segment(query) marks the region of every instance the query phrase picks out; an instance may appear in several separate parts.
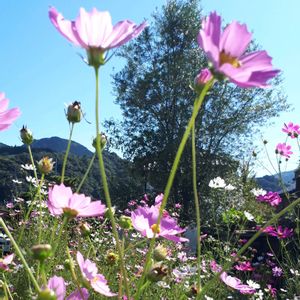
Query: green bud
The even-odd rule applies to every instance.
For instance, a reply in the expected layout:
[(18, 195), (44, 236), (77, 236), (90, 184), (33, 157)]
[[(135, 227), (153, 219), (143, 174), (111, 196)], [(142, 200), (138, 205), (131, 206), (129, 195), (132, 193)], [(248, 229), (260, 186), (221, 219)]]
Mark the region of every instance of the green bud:
[(153, 257), (155, 261), (162, 261), (166, 259), (167, 255), (167, 250), (164, 246), (160, 245), (159, 245), (157, 246), (156, 246), (153, 252)]
[[(100, 143), (101, 150), (103, 150), (106, 145), (107, 141), (107, 136), (103, 133), (99, 133)], [(96, 150), (96, 144), (97, 146), (96, 139), (96, 138), (94, 138), (92, 145)]]
[(37, 166), (39, 170), (42, 174), (47, 174), (51, 172), (53, 168), (54, 164), (54, 161), (53, 163), (52, 158), (48, 158), (47, 156), (45, 157), (44, 157), (38, 162)]
[(119, 255), (111, 251), (109, 251), (106, 256), (106, 259), (109, 264), (112, 265), (118, 262), (119, 258)]
[(74, 101), (73, 103), (68, 106), (67, 111), (67, 115), (66, 113), (67, 120), (71, 123), (77, 123), (81, 121), (82, 117), (81, 103), (77, 101)]
[[(109, 213), (109, 209), (108, 207), (105, 211), (104, 216), (105, 218), (109, 219), (110, 218)], [(115, 212), (115, 207), (112, 207), (112, 213), (114, 216)]]
[(47, 288), (43, 290), (38, 294), (38, 296), (37, 300), (57, 300), (57, 297), (54, 291)]
[(83, 236), (89, 236), (91, 232), (91, 228), (89, 224), (85, 222), (81, 222), (83, 223), (80, 223), (79, 227), (80, 231)]
[(31, 249), (33, 257), (33, 258), (42, 262), (46, 259), (52, 255), (52, 248), (50, 244), (37, 244), (39, 245), (34, 245)]
[(122, 229), (131, 229), (132, 227), (132, 222), (130, 217), (122, 215), (119, 220), (119, 224)]
[(147, 277), (150, 281), (155, 282), (161, 281), (167, 274), (168, 272), (168, 268), (160, 262), (158, 263), (154, 263), (151, 267), (147, 275)]
[(22, 129), (20, 131), (20, 136), (23, 143), (23, 144), (28, 145), (32, 144), (33, 140), (33, 136), (31, 131), (24, 125), (23, 125)]
[(65, 269), (67, 270), (71, 270), (71, 261), (68, 259), (66, 259), (63, 264)]

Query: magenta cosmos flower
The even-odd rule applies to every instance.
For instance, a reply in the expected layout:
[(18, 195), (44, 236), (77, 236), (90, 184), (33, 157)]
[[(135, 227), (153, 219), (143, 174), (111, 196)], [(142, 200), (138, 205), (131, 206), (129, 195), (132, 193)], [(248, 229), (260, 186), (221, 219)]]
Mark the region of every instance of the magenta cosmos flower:
[(291, 122), (287, 123), (289, 124), (284, 124), (284, 128), (283, 126), (282, 131), (288, 134), (288, 136), (290, 136), (293, 140), (293, 138), (297, 138), (299, 136), (300, 132), (300, 126), (296, 124), (294, 124)]
[(291, 150), (291, 146), (286, 144), (287, 143), (278, 143), (276, 147), (275, 152), (277, 154), (281, 154), (279, 155), (283, 156), (287, 158), (290, 158), (290, 155), (294, 153)]
[(88, 259), (84, 260), (83, 256), (78, 250), (77, 255), (77, 261), (82, 274), (83, 278), (88, 281), (92, 288), (97, 292), (105, 296), (110, 297), (118, 295), (116, 294), (111, 292), (109, 286), (107, 285), (107, 281), (103, 275), (102, 274), (98, 274), (98, 270), (96, 264)]
[(6, 129), (19, 117), (21, 113), (19, 109), (20, 108), (17, 108), (7, 109), (9, 104), (9, 101), (6, 97), (5, 99), (5, 94), (0, 92), (0, 131), (2, 131)]
[(261, 202), (265, 202), (270, 204), (272, 206), (277, 206), (283, 201), (277, 192), (271, 192), (271, 191), (264, 195), (258, 195), (256, 199)]
[(161, 236), (169, 240), (176, 242), (183, 242), (190, 241), (186, 238), (180, 237), (176, 235), (184, 232), (186, 230), (181, 228), (177, 225), (177, 221), (168, 214), (163, 214), (159, 227), (156, 225), (159, 213), (159, 205), (149, 207), (147, 206), (142, 207), (140, 206), (135, 210), (131, 214), (132, 223), (135, 229), (141, 233), (144, 236), (148, 238), (152, 238), (155, 232), (157, 237)]
[(238, 291), (243, 294), (252, 294), (256, 292), (256, 290), (248, 285), (244, 284), (242, 284), (241, 280), (235, 277), (229, 276), (226, 272), (222, 272), (220, 276), (221, 280), (228, 286)]
[(60, 33), (75, 45), (86, 49), (91, 56), (96, 54), (101, 55), (106, 51), (113, 48), (118, 47), (124, 44), (128, 41), (138, 36), (143, 30), (148, 25), (144, 22), (138, 25), (129, 20), (120, 21), (113, 26), (110, 14), (106, 11), (103, 12), (99, 11), (94, 7), (91, 12), (87, 12), (84, 8), (80, 8), (79, 15), (75, 21), (66, 20), (54, 7), (51, 7), (49, 11), (49, 17), (51, 22)]
[(70, 217), (91, 217), (100, 216), (104, 214), (106, 209), (105, 205), (102, 204), (101, 201), (97, 201), (91, 202), (91, 198), (87, 197), (83, 194), (72, 193), (71, 187), (65, 187), (64, 184), (55, 185), (55, 186), (49, 190), (49, 194), (47, 203), (50, 213), (54, 215), (59, 215), (64, 214)]
[(251, 40), (251, 34), (247, 29), (246, 25), (234, 21), (226, 27), (222, 33), (221, 30), (221, 17), (216, 12), (212, 12), (202, 23), (202, 27), (197, 38), (199, 45), (206, 53), (213, 66), (215, 72), (223, 74), (230, 79), (230, 81), (243, 88), (254, 87), (266, 87), (268, 80), (276, 76), (279, 72), (279, 70), (274, 70), (271, 63), (272, 59), (267, 53), (266, 51), (257, 51), (247, 54), (245, 52)]
[(293, 235), (293, 229), (285, 228), (283, 228), (280, 224), (277, 228), (277, 230), (275, 227), (271, 226), (266, 227), (263, 231), (264, 232), (272, 236), (274, 236), (278, 238), (278, 239), (282, 239), (290, 237)]
[(254, 269), (249, 261), (245, 262), (239, 262), (238, 265), (237, 264), (234, 268), (237, 270), (242, 271), (253, 271)]

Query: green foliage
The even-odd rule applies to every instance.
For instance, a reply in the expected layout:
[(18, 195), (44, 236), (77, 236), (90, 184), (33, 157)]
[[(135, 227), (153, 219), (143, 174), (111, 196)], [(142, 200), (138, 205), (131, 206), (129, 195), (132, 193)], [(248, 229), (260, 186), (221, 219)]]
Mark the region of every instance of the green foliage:
[[(127, 62), (122, 70), (113, 76), (116, 101), (120, 106), (125, 120), (118, 124), (112, 120), (106, 121), (106, 126), (112, 136), (114, 146), (123, 150), (125, 157), (133, 161), (137, 173), (157, 191), (163, 191), (177, 149), (192, 110), (195, 95), (190, 85), (199, 70), (207, 66), (207, 61), (203, 52), (199, 49), (196, 40), (202, 15), (199, 1), (171, 0), (153, 15), (153, 22), (138, 38), (117, 53)], [(207, 195), (207, 184), (210, 179), (217, 176), (225, 177), (229, 174), (235, 173), (239, 164), (237, 160), (248, 152), (250, 140), (260, 127), (288, 107), (284, 96), (280, 90), (280, 79), (275, 79), (274, 88), (266, 89), (242, 89), (227, 82), (217, 82), (205, 101), (196, 122), (198, 179), (201, 195)], [(173, 187), (173, 201), (183, 202), (185, 216), (190, 216), (191, 182), (191, 148), (188, 142)], [(258, 47), (252, 44), (252, 48)]]

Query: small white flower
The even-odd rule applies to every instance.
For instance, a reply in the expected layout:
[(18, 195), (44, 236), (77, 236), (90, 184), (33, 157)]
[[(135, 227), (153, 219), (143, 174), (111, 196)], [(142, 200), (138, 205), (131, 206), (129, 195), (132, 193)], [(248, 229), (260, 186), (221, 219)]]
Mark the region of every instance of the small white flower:
[(221, 178), (221, 177), (217, 177), (215, 178), (211, 180), (210, 179), (209, 186), (209, 187), (214, 188), (224, 188), (226, 187), (226, 183), (225, 183), (224, 179)]
[(300, 275), (299, 271), (297, 270), (290, 269), (290, 271), (293, 275), (298, 276)]
[(264, 294), (262, 290), (260, 290), (254, 294), (255, 300), (263, 300), (264, 298)]
[(248, 280), (246, 281), (249, 286), (254, 289), (259, 289), (260, 287), (261, 286), (257, 283), (251, 280)]
[(21, 168), (25, 169), (26, 170), (32, 170), (37, 169), (31, 164), (24, 164), (26, 165), (22, 164), (21, 163)]
[(30, 182), (34, 184), (36, 183), (36, 179), (34, 177), (30, 176), (26, 176), (26, 181), (29, 182)]
[(19, 179), (13, 179), (12, 182), (17, 184), (21, 184), (23, 182), (18, 180)]
[(250, 213), (246, 211), (244, 211), (244, 216), (245, 216), (247, 220), (252, 221), (254, 220), (254, 216)]
[(237, 189), (236, 188), (236, 187), (230, 184), (229, 183), (226, 187), (225, 185), (225, 190), (230, 191)]
[(267, 192), (263, 189), (256, 189), (254, 188), (250, 191), (252, 192), (254, 196), (258, 197), (258, 196), (267, 194)]

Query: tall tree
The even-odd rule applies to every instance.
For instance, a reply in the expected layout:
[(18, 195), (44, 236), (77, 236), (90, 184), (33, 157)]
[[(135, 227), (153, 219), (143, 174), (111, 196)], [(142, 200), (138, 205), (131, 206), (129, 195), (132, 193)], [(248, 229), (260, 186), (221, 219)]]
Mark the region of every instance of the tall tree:
[[(121, 148), (125, 156), (134, 162), (136, 168), (157, 191), (163, 190), (179, 144), (188, 121), (191, 115), (195, 93), (190, 87), (193, 79), (200, 70), (208, 65), (205, 55), (198, 46), (196, 38), (200, 28), (201, 12), (199, 0), (170, 0), (160, 11), (156, 11), (153, 15), (153, 23), (143, 33), (140, 37), (118, 52), (119, 56), (125, 59), (126, 63), (122, 70), (113, 76), (116, 101), (121, 107), (124, 119), (119, 124), (111, 120), (106, 122), (106, 127), (115, 138), (115, 146)], [(281, 79), (276, 79), (276, 88), (264, 89), (241, 89), (227, 82), (216, 83), (211, 92), (206, 98), (197, 120), (196, 125), (199, 177), (199, 184), (204, 193), (208, 181), (213, 176), (224, 176), (229, 172), (236, 171), (238, 164), (235, 160), (241, 155), (241, 151), (259, 127), (288, 107), (285, 98), (278, 87)], [(174, 199), (183, 202), (186, 215), (188, 212), (191, 197), (191, 147), (187, 145), (181, 164), (174, 182), (173, 191)]]

